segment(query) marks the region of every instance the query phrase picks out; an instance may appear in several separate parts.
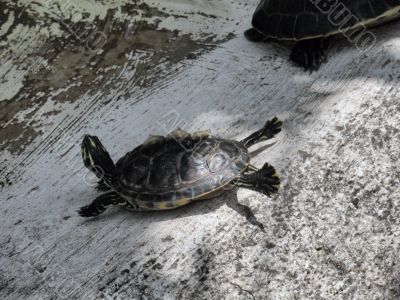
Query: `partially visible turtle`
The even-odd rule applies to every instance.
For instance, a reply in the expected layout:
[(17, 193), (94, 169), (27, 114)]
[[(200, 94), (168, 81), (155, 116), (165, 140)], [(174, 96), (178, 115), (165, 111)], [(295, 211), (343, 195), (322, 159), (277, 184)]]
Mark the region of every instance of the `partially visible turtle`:
[(252, 28), (245, 31), (245, 36), (252, 41), (260, 41), (267, 38), (283, 41), (292, 41), (296, 42), (290, 57), (294, 62), (310, 71), (317, 70), (327, 58), (327, 51), (332, 41), (332, 36), (343, 34), (351, 41), (357, 44), (367, 44), (375, 41), (374, 35), (364, 29), (368, 27), (385, 23), (399, 16), (400, 0), (262, 0), (254, 13), (252, 21)]
[(275, 169), (267, 163), (260, 170), (249, 164), (250, 158), (248, 148), (255, 144), (272, 138), (281, 131), (282, 122), (275, 118), (266, 123), (262, 129), (252, 134), (240, 142), (212, 136), (207, 132), (197, 132), (192, 134), (179, 130), (173, 132), (166, 136), (150, 136), (143, 144), (127, 154), (114, 165), (110, 156), (97, 137), (88, 135), (84, 137), (81, 147), (84, 165), (92, 171), (100, 180), (98, 189), (107, 192), (95, 199), (91, 204), (80, 209), (79, 214), (83, 217), (93, 217), (103, 213), (110, 205), (121, 205), (136, 211), (144, 211), (167, 210), (176, 208), (198, 200), (213, 198), (223, 193), (228, 189), (235, 186), (254, 190), (269, 196), (277, 192), (280, 181), (275, 173)]

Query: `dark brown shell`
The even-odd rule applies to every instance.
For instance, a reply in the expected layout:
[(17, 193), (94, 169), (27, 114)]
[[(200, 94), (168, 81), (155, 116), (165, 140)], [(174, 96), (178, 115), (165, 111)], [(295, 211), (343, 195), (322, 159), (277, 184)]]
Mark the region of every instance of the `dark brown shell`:
[(270, 37), (283, 40), (297, 40), (313, 38), (331, 35), (351, 29), (371, 24), (379, 23), (397, 16), (400, 5), (400, 0), (343, 0), (339, 1), (323, 0), (262, 0), (254, 14), (252, 22), (253, 27), (267, 36)]
[(177, 131), (166, 137), (156, 136), (151, 137), (142, 145), (127, 154), (117, 162), (112, 181), (113, 188), (122, 196), (134, 205), (144, 209), (169, 209), (184, 205), (193, 200), (217, 190), (230, 182), (247, 167), (250, 159), (248, 151), (242, 143), (210, 136), (203, 132), (191, 134), (181, 131)]

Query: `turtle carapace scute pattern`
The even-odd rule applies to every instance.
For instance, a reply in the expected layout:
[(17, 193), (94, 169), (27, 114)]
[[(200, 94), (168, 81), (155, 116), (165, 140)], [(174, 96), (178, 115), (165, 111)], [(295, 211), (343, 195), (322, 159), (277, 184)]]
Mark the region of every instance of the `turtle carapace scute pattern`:
[(268, 38), (283, 41), (291, 41), (296, 42), (291, 55), (293, 61), (307, 70), (317, 70), (327, 58), (327, 51), (332, 41), (332, 36), (344, 35), (354, 44), (373, 42), (375, 37), (365, 28), (382, 24), (400, 16), (400, 0), (340, 0), (336, 1), (326, 0), (262, 0), (255, 11), (252, 20), (252, 28), (245, 32), (245, 36), (252, 41), (258, 41)]
[(215, 137), (206, 132), (196, 132), (191, 134), (181, 130), (177, 130), (166, 136), (150, 136), (144, 143), (125, 155), (115, 164), (97, 137), (88, 135), (84, 137), (81, 148), (84, 165), (94, 173), (100, 179), (97, 190), (105, 192), (90, 204), (80, 209), (79, 214), (84, 217), (97, 216), (106, 210), (110, 205), (121, 205), (136, 211), (152, 211), (173, 209), (187, 204), (194, 201), (216, 197), (235, 186), (254, 190), (269, 196), (277, 192), (280, 181), (275, 173), (275, 169), (267, 163), (260, 170), (250, 164), (250, 156), (248, 148), (257, 143), (272, 138), (281, 131), (282, 122), (275, 118), (266, 123), (263, 128), (241, 141), (237, 141)]

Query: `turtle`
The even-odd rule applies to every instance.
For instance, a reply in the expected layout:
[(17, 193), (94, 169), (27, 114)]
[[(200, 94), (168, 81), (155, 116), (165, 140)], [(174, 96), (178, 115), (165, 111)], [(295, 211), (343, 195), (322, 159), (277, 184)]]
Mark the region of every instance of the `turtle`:
[(97, 190), (104, 192), (90, 204), (79, 209), (78, 214), (83, 217), (94, 217), (99, 215), (112, 205), (119, 205), (134, 211), (158, 211), (175, 209), (195, 201), (217, 197), (226, 191), (235, 187), (242, 187), (262, 193), (269, 196), (277, 193), (280, 184), (280, 180), (274, 168), (267, 162), (259, 169), (250, 164), (250, 157), (249, 148), (255, 144), (272, 138), (281, 131), (282, 122), (275, 117), (267, 122), (264, 127), (241, 141), (226, 139), (211, 135), (210, 131), (202, 131), (191, 133), (178, 129), (165, 136), (149, 136), (144, 143), (126, 154), (115, 164), (97, 136), (85, 135), (81, 145), (81, 151), (84, 165), (98, 177)]
[(328, 49), (337, 36), (343, 35), (351, 42), (361, 47), (371, 46), (376, 40), (375, 36), (367, 28), (385, 23), (400, 16), (400, 0), (282, 0), (262, 0), (256, 9), (252, 19), (252, 28), (245, 31), (244, 36), (251, 41), (261, 41), (268, 38), (280, 41), (290, 41), (295, 43), (289, 59), (310, 72), (318, 70), (323, 62), (326, 62)]

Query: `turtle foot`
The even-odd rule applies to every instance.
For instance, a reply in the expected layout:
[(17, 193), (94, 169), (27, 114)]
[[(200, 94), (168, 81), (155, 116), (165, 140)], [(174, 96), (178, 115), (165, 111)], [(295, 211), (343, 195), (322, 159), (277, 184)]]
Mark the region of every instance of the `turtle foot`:
[(258, 169), (250, 165), (247, 170), (237, 179), (233, 180), (233, 184), (239, 187), (250, 189), (264, 194), (270, 197), (274, 194), (278, 192), (280, 183), (280, 179), (276, 174), (275, 168), (267, 163), (260, 169)]
[(300, 66), (304, 68), (305, 71), (310, 71), (310, 73), (318, 70), (323, 63), (327, 61), (327, 53), (329, 48), (331, 44), (331, 38), (316, 38), (318, 39), (313, 39), (301, 41), (295, 45), (290, 56), (290, 59)]
[(242, 142), (248, 148), (257, 143), (267, 140), (271, 139), (280, 132), (281, 132), (282, 123), (283, 122), (277, 119), (279, 118), (274, 117), (273, 119), (268, 121), (262, 129), (255, 132), (240, 142)]
[(88, 218), (89, 217), (94, 217), (99, 215), (99, 212), (91, 205), (89, 205), (87, 206), (82, 207), (78, 210), (78, 214), (82, 217)]
[(78, 210), (78, 214), (82, 217), (94, 217), (99, 215), (104, 212), (107, 208), (113, 205), (125, 205), (126, 201), (119, 196), (119, 195), (114, 192), (109, 192), (102, 195), (97, 198), (90, 204), (86, 206), (82, 207)]

